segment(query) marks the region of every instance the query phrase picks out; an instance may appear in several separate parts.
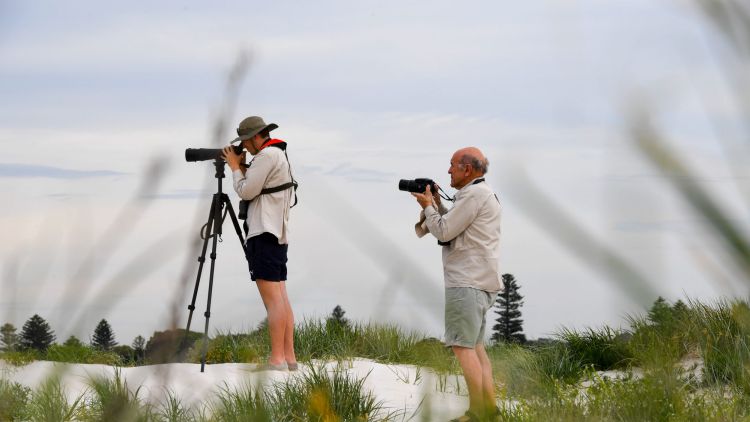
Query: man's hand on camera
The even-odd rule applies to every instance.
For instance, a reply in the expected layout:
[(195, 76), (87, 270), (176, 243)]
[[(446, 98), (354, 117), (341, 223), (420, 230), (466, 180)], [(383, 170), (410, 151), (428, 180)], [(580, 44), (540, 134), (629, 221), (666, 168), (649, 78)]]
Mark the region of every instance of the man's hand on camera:
[(428, 184), (424, 193), (411, 193), (417, 200), (422, 209), (426, 208), (428, 206), (433, 205), (433, 195), (431, 189)]
[[(435, 184), (435, 188), (436, 188), (434, 192), (432, 192), (432, 195), (436, 209), (440, 208), (441, 202), (441, 198), (438, 190), (440, 189), (439, 185)], [(427, 188), (430, 189), (429, 185)]]
[(225, 160), (232, 171), (240, 169), (240, 164), (244, 161), (245, 157), (244, 151), (240, 156), (236, 154), (231, 146), (226, 146), (223, 150), (224, 161)]

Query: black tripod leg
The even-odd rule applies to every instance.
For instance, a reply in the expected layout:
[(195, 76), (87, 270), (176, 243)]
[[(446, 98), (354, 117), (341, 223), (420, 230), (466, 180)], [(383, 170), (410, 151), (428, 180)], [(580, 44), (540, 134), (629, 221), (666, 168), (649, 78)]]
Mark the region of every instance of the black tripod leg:
[(208, 294), (206, 312), (204, 313), (205, 319), (205, 325), (202, 349), (201, 368), (201, 372), (204, 372), (205, 367), (208, 343), (208, 331), (211, 307), (212, 291), (214, 275), (217, 245), (218, 238), (221, 231), (222, 218), (221, 214), (223, 203), (220, 196), (222, 194), (216, 194), (214, 203), (213, 222), (214, 226), (212, 230), (213, 235), (212, 244), (212, 248), (210, 257), (211, 261), (210, 266), (209, 279)]
[(206, 231), (204, 234), (204, 239), (201, 253), (198, 259), (199, 265), (193, 293), (191, 302), (188, 307), (189, 311), (189, 315), (185, 333), (183, 340), (183, 345), (185, 344), (190, 328), (194, 310), (204, 263), (208, 244), (208, 241), (212, 234), (212, 225), (214, 220), (216, 195), (214, 195), (212, 202), (206, 227)]
[(234, 227), (239, 239), (242, 246), (244, 247), (245, 242), (243, 237), (242, 232), (238, 219), (232, 206), (231, 202), (226, 194), (223, 194), (222, 199), (226, 206)]

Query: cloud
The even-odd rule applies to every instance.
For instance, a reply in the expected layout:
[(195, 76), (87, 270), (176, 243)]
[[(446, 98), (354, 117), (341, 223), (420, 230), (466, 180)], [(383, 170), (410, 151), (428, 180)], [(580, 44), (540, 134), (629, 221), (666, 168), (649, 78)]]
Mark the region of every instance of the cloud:
[(7, 163), (0, 163), (0, 178), (41, 178), (64, 179), (79, 179), (125, 175), (125, 173), (107, 170), (75, 170), (49, 166)]

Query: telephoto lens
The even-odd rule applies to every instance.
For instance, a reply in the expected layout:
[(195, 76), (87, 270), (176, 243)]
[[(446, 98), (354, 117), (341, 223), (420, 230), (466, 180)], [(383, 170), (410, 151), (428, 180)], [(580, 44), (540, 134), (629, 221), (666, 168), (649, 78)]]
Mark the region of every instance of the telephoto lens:
[[(210, 160), (223, 160), (223, 149), (192, 148), (185, 149), (185, 158), (187, 162), (192, 162)], [(239, 155), (242, 154), (243, 147), (239, 145), (232, 146), (235, 153)]]
[(413, 180), (405, 179), (401, 179), (398, 186), (400, 191), (404, 191), (416, 193), (424, 193), (428, 185), (430, 186), (432, 191), (435, 192), (435, 183), (432, 179), (426, 178), (418, 178)]

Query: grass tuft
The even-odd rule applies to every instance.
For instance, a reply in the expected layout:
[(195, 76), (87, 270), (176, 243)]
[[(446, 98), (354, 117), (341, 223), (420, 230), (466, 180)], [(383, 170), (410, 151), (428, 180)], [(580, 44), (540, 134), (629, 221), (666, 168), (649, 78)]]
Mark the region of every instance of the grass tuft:
[(275, 386), (273, 392), (268, 397), (270, 405), (274, 410), (275, 420), (284, 421), (304, 420), (317, 421), (350, 421), (389, 420), (395, 417), (395, 413), (380, 414), (384, 411), (381, 402), (377, 401), (374, 395), (364, 389), (364, 382), (366, 378), (356, 379), (350, 377), (338, 367), (330, 371), (323, 366), (313, 366), (300, 377), (290, 378), (286, 383)]
[(598, 370), (622, 369), (627, 367), (633, 360), (633, 356), (628, 347), (629, 336), (627, 332), (605, 326), (598, 330), (590, 328), (582, 332), (577, 332), (564, 327), (558, 335), (559, 339), (565, 342), (573, 356), (584, 365), (589, 365)]
[(31, 394), (31, 390), (27, 387), (15, 382), (11, 382), (7, 380), (0, 378), (0, 421), (28, 420), (27, 409)]
[(117, 369), (113, 378), (99, 378), (91, 380), (90, 384), (93, 395), (87, 402), (81, 419), (96, 421), (147, 421), (154, 418), (154, 410), (150, 404), (141, 402), (138, 396), (140, 387), (133, 392), (129, 390), (127, 383), (121, 376), (121, 371)]

